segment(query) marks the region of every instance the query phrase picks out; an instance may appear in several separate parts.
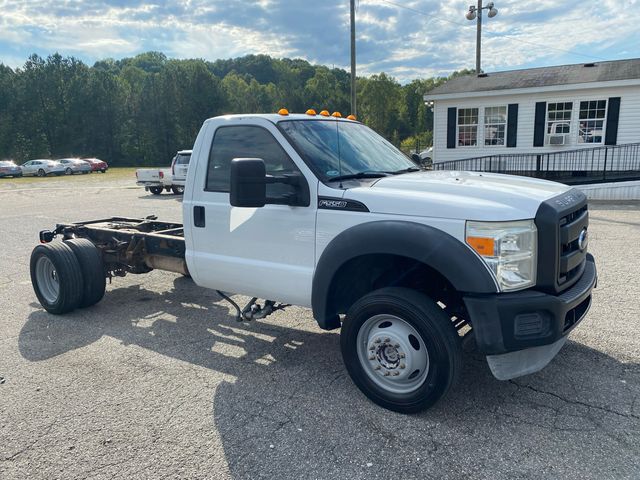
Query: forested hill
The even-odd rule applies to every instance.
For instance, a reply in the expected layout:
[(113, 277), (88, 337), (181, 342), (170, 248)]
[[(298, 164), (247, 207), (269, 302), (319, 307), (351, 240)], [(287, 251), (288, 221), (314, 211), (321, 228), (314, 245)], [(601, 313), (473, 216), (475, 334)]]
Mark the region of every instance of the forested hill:
[[(349, 73), (344, 70), (311, 64), (301, 59), (276, 59), (261, 55), (214, 61), (168, 59), (163, 53), (149, 52), (130, 58), (99, 61), (91, 67), (74, 58), (54, 54), (45, 59), (32, 55), (22, 67), (14, 70), (0, 63), (0, 159), (11, 158), (21, 162), (30, 158), (76, 156), (98, 156), (113, 165), (166, 165), (177, 149), (190, 148), (204, 119), (221, 114), (274, 112), (283, 106), (295, 113), (311, 108), (349, 113)], [(430, 136), (432, 117), (422, 100), (424, 93), (445, 79), (440, 78), (420, 79), (404, 85), (384, 73), (357, 80), (358, 118), (397, 144), (419, 133), (423, 144)]]

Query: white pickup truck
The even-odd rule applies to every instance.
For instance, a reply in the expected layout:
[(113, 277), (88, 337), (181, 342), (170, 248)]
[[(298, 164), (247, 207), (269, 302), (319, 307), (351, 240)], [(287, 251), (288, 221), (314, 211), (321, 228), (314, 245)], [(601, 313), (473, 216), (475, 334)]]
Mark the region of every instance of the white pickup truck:
[(159, 195), (164, 191), (170, 192), (171, 191), (176, 194), (182, 193), (183, 186), (180, 191), (174, 190), (173, 180), (171, 170), (168, 168), (165, 169), (151, 168), (136, 169), (136, 185), (145, 187), (145, 191), (148, 191), (155, 195)]
[[(260, 319), (291, 304), (310, 307), (320, 329), (341, 329), (341, 350), (347, 371), (361, 391), (380, 406), (405, 413), (426, 409), (448, 392), (461, 370), (464, 342), (486, 356), (491, 371), (498, 379), (509, 379), (540, 370), (553, 358), (588, 311), (597, 277), (594, 259), (587, 251), (588, 211), (585, 195), (565, 185), (522, 177), (457, 171), (425, 172), (384, 139), (359, 122), (330, 115), (278, 114), (222, 116), (206, 120), (194, 144), (183, 203), (184, 224), (120, 217), (57, 225), (54, 230), (40, 232), (41, 243), (31, 256), (31, 278), (38, 299), (46, 310), (56, 315), (92, 305), (105, 295), (105, 277), (144, 273), (156, 268), (190, 275), (197, 285), (214, 289), (237, 308), (237, 320)], [(230, 292), (254, 297), (242, 308), (228, 296)]]

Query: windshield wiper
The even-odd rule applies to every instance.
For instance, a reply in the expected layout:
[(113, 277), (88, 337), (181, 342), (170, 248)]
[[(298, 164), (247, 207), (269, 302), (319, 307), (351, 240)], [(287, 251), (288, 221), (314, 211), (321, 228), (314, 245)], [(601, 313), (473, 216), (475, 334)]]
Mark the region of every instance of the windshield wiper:
[(396, 171), (386, 172), (387, 173), (394, 175), (396, 175), (406, 173), (421, 171), (423, 169), (421, 169), (417, 167), (407, 167), (409, 168), (401, 169)]
[(341, 175), (332, 177), (326, 181), (331, 182), (353, 179), (372, 178), (377, 178), (389, 176), (390, 172), (376, 171), (365, 171), (361, 172), (350, 174)]

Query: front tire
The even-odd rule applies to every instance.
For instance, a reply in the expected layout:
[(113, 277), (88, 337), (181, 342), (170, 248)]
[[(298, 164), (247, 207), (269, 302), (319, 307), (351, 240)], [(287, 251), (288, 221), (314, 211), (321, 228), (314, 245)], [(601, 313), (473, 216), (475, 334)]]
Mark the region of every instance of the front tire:
[(349, 310), (343, 323), (341, 333), (341, 349), (345, 366), (356, 386), (371, 400), (382, 407), (402, 413), (415, 413), (430, 407), (443, 397), (456, 382), (462, 365), (462, 350), (458, 335), (449, 318), (435, 302), (422, 293), (405, 288), (389, 287), (369, 293), (356, 302)]
[(171, 187), (171, 191), (176, 195), (183, 195), (184, 193), (184, 188), (183, 186), (179, 186), (175, 185)]
[(159, 195), (162, 193), (163, 189), (162, 187), (149, 187), (149, 191), (154, 195)]
[(106, 279), (104, 265), (100, 252), (91, 241), (83, 238), (76, 238), (63, 242), (69, 246), (75, 255), (79, 263), (84, 281), (82, 297), (79, 303), (79, 308), (83, 308), (91, 306), (97, 303), (103, 298), (106, 288)]
[(39, 169), (37, 172), (37, 176), (39, 177), (43, 177), (46, 176), (46, 173), (44, 169)]
[(73, 173), (71, 168), (66, 168), (64, 174), (67, 175), (72, 175), (72, 173)]
[(72, 311), (79, 306), (82, 296), (82, 289), (83, 279), (80, 265), (75, 255), (69, 246), (61, 242), (37, 245), (32, 252), (30, 263), (30, 272), (32, 284), (37, 298), (46, 311), (53, 314), (62, 314)]

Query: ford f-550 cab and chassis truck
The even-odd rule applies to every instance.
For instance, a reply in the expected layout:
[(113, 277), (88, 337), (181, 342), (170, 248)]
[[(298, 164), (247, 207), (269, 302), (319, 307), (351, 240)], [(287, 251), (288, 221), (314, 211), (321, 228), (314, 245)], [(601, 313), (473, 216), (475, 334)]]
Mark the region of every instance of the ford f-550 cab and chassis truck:
[[(57, 315), (94, 304), (105, 295), (105, 279), (159, 269), (190, 275), (196, 284), (214, 289), (236, 307), (238, 320), (260, 319), (291, 304), (309, 307), (322, 330), (341, 329), (340, 346), (347, 371), (361, 391), (380, 406), (402, 412), (415, 412), (431, 406), (449, 390), (461, 369), (464, 342), (486, 356), (491, 371), (499, 379), (508, 379), (538, 371), (557, 354), (570, 332), (587, 314), (597, 276), (593, 257), (587, 253), (588, 209), (584, 194), (563, 184), (516, 176), (456, 171), (423, 171), (388, 142), (361, 123), (344, 118), (284, 113), (280, 114), (222, 116), (206, 120), (195, 141), (183, 201), (183, 224), (122, 217), (60, 224), (52, 231), (42, 231), (31, 258), (31, 276), (37, 298), (46, 310)], [(254, 297), (243, 309), (229, 297), (229, 292)]]

